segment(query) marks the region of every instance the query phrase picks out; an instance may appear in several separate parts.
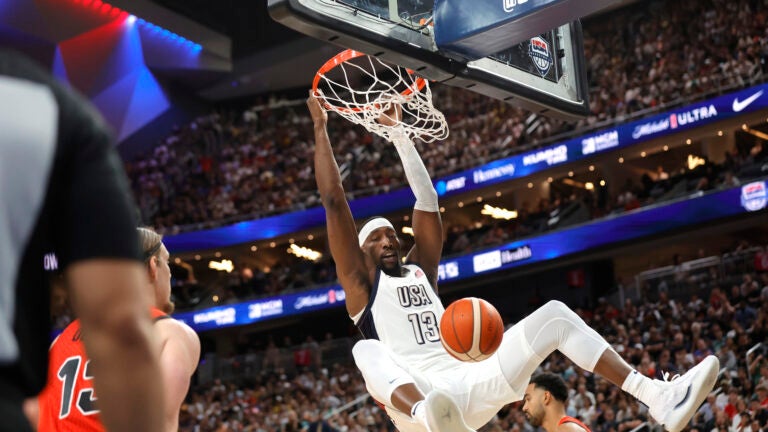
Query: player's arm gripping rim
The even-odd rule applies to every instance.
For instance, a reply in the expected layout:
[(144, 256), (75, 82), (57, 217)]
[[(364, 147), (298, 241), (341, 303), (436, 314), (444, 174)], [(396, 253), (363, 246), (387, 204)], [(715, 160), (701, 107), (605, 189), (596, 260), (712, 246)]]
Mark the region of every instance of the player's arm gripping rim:
[(327, 132), (327, 114), (317, 98), (310, 89), (307, 105), (314, 123), (315, 145), (314, 167), (317, 185), (325, 211), (329, 245), (336, 264), (337, 275), (345, 292), (347, 312), (352, 316), (357, 314), (366, 307), (375, 271), (375, 266), (367, 266), (363, 252), (359, 247), (356, 226), (344, 192), (338, 166), (334, 157)]
[[(426, 168), (413, 143), (405, 133), (394, 133), (393, 143), (398, 153), (409, 184), (416, 198), (412, 219), (415, 244), (406, 257), (406, 261), (418, 264), (425, 272), (433, 288), (437, 292), (437, 283), (438, 267), (441, 256), (443, 243), (443, 232), (437, 194)], [(378, 122), (395, 127), (402, 117), (400, 105), (396, 105), (381, 116)]]

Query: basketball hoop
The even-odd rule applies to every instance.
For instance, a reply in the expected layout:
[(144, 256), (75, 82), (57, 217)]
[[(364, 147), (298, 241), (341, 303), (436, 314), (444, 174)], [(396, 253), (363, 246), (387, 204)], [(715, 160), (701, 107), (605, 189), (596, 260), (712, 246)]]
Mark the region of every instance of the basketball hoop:
[[(321, 101), (324, 108), (335, 112), (350, 121), (363, 126), (369, 131), (391, 141), (394, 134), (407, 134), (412, 140), (418, 138), (426, 142), (445, 139), (448, 135), (448, 129), (444, 115), (432, 106), (432, 95), (427, 81), (406, 68), (387, 64), (376, 58), (353, 50), (345, 50), (329, 60), (317, 71), (311, 88)], [(399, 104), (402, 108), (402, 119), (393, 126), (381, 125), (377, 120), (391, 108), (392, 104)]]

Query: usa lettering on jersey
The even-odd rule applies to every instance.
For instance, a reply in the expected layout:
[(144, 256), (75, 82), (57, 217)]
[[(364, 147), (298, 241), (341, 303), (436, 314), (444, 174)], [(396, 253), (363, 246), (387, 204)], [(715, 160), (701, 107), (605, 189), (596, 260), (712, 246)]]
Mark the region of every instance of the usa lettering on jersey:
[(414, 307), (418, 307), (433, 304), (428, 294), (427, 289), (423, 284), (402, 286), (397, 287), (398, 299), (401, 306), (405, 308)]

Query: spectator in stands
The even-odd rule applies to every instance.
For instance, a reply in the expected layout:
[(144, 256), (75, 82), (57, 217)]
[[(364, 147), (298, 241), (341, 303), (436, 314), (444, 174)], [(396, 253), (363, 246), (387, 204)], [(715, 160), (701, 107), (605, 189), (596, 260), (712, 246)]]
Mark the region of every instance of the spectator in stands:
[(738, 363), (737, 359), (732, 348), (732, 339), (729, 338), (719, 349), (718, 357), (720, 358), (722, 367), (730, 371), (735, 371)]
[(656, 170), (656, 181), (664, 181), (669, 179), (669, 174), (664, 170), (663, 166), (659, 165)]
[(710, 305), (708, 311), (708, 315), (717, 319), (727, 322), (735, 311), (735, 309), (722, 292), (718, 286), (712, 289), (710, 296)]
[(701, 406), (694, 419), (694, 423), (697, 424), (707, 423), (714, 420), (715, 413), (717, 413), (719, 409), (716, 405), (716, 395), (710, 394), (707, 398), (705, 403)]
[(728, 396), (728, 400), (727, 404), (724, 408), (724, 411), (727, 415), (729, 419), (733, 419), (738, 412), (738, 403), (740, 399), (739, 389), (732, 387), (729, 391)]
[(283, 366), (281, 357), (280, 352), (272, 338), (270, 338), (268, 342), (264, 357), (262, 368), (266, 370), (280, 370)]
[(760, 384), (755, 387), (755, 392), (752, 398), (752, 400), (756, 401), (758, 405), (754, 408), (757, 410), (768, 410), (768, 388), (764, 385)]
[(725, 432), (730, 431), (730, 419), (727, 414), (723, 411), (718, 411), (716, 414), (714, 423), (712, 431)]
[(740, 182), (738, 178), (729, 170), (725, 172), (723, 180), (719, 187), (724, 189), (739, 186)]
[(577, 393), (571, 398), (573, 406), (577, 411), (583, 408), (586, 400), (588, 399), (591, 406), (595, 406), (595, 397), (592, 392), (588, 391), (585, 384), (579, 384), (577, 388)]
[(594, 423), (597, 417), (597, 411), (595, 405), (591, 399), (587, 398), (583, 400), (582, 408), (578, 408), (576, 417), (580, 419), (589, 426)]

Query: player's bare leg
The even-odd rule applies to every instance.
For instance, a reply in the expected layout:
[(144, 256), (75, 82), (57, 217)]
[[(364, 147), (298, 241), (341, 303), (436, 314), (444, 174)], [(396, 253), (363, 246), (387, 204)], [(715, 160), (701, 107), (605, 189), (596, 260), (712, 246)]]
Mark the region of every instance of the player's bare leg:
[(401, 412), (408, 413), (412, 413), (412, 410), (417, 403), (425, 399), (425, 395), (419, 390), (415, 384), (409, 383), (400, 386), (393, 391), (391, 398), (392, 405)]

